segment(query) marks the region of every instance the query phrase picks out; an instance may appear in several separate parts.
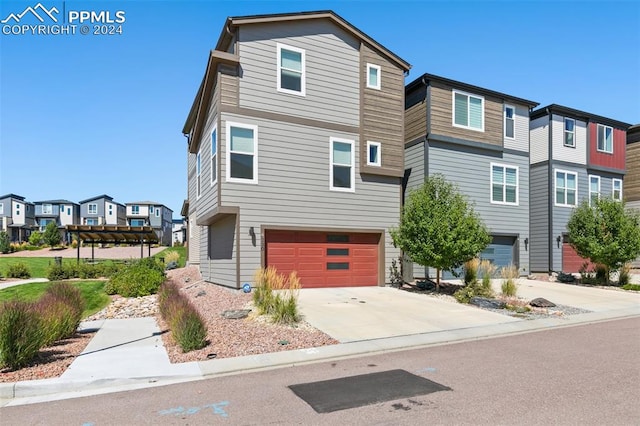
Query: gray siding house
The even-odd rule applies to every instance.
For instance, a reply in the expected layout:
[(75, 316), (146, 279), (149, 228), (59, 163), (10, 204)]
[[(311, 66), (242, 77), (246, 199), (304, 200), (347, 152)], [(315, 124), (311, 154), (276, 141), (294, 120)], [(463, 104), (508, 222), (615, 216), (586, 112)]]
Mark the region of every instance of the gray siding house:
[(58, 227), (64, 242), (71, 243), (71, 234), (65, 231), (66, 225), (80, 224), (80, 205), (68, 200), (59, 199), (60, 200), (34, 201), (35, 209), (35, 218), (38, 229), (43, 233), (49, 222), (54, 222)]
[(127, 225), (132, 226), (152, 226), (158, 237), (160, 244), (166, 246), (171, 246), (172, 242), (172, 219), (173, 211), (164, 205), (160, 203), (152, 201), (139, 201), (126, 203), (126, 215)]
[(399, 222), (399, 205), (402, 194), (404, 78), (410, 67), (408, 63), (331, 11), (227, 18), (215, 49), (210, 52), (206, 71), (182, 132), (188, 136), (188, 263), (199, 265), (204, 280), (234, 288), (253, 281), (253, 273), (261, 266), (274, 265), (281, 273), (297, 272), (304, 287), (372, 285), (385, 285), (390, 262), (400, 254), (392, 243), (388, 230)]
[(580, 257), (571, 246), (567, 233), (567, 224), (573, 210), (581, 201), (604, 197), (611, 197), (622, 201), (623, 193), (623, 182), (626, 170), (625, 161), (628, 124), (575, 109), (553, 104), (532, 112), (530, 118), (531, 155), (530, 159), (531, 187), (530, 227), (531, 272), (577, 272), (587, 260)]
[[(461, 192), (467, 196), (491, 232), (492, 242), (479, 257), (489, 259), (498, 267), (515, 264), (523, 276), (529, 272), (529, 111), (538, 103), (430, 74), (424, 74), (406, 86), (405, 131), (405, 196), (423, 183), (426, 177), (441, 173), (445, 179), (458, 185)], [(413, 268), (413, 278), (426, 278), (431, 271), (417, 264), (404, 265)]]
[(0, 197), (0, 231), (6, 231), (12, 242), (18, 242), (27, 241), (30, 235), (31, 231), (36, 229), (35, 218), (35, 211), (34, 204), (26, 201), (24, 197), (14, 194), (7, 194)]
[(111, 196), (104, 194), (80, 201), (80, 211), (81, 225), (127, 225), (125, 205), (115, 202)]

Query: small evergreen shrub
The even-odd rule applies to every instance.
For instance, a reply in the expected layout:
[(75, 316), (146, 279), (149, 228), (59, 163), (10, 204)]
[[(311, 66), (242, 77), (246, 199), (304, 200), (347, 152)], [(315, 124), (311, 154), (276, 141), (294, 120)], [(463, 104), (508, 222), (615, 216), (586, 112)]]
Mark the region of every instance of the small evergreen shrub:
[(112, 275), (109, 281), (105, 287), (106, 294), (118, 294), (124, 297), (140, 297), (155, 294), (165, 279), (164, 269), (163, 264), (153, 258), (145, 258), (126, 267)]
[(27, 279), (31, 277), (31, 274), (26, 264), (22, 262), (17, 262), (8, 265), (7, 274), (7, 278), (14, 278)]
[(491, 298), (496, 297), (490, 285), (486, 287), (480, 282), (476, 281), (474, 284), (470, 284), (466, 285), (454, 293), (454, 297), (458, 302), (468, 304), (473, 297), (482, 297)]
[(11, 250), (11, 246), (10, 239), (8, 233), (4, 231), (0, 231), (0, 253), (5, 254), (9, 253)]
[(43, 339), (42, 328), (42, 322), (40, 316), (30, 303), (18, 301), (9, 301), (0, 305), (0, 366), (12, 369), (18, 369), (28, 364), (34, 357), (42, 346)]

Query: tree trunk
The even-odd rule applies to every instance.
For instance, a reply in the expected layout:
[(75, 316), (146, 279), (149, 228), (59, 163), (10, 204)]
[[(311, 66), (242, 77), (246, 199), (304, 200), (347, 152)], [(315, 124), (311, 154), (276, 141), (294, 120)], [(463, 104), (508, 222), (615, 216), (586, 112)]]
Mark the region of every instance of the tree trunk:
[(440, 268), (436, 268), (436, 292), (440, 293), (439, 292), (440, 280)]

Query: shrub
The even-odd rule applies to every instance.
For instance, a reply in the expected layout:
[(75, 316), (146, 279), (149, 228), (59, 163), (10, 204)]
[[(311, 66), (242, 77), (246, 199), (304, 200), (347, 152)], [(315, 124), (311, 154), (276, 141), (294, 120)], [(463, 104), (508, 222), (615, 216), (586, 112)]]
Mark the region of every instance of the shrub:
[(180, 255), (177, 251), (171, 250), (164, 253), (164, 261), (165, 265), (167, 265), (172, 262), (178, 263), (180, 256)]
[(49, 286), (45, 292), (45, 296), (49, 296), (61, 301), (70, 306), (73, 312), (73, 318), (76, 323), (76, 329), (82, 318), (82, 314), (86, 306), (86, 303), (80, 290), (71, 284), (62, 282), (63, 283), (55, 283)]
[(31, 277), (31, 274), (26, 264), (22, 262), (18, 262), (9, 264), (7, 271), (7, 278), (19, 278), (26, 279)]
[(390, 282), (393, 287), (399, 288), (403, 286), (404, 282), (401, 269), (401, 268), (398, 266), (402, 264), (402, 257), (397, 258), (399, 259), (393, 258), (391, 264), (389, 268), (389, 272)]
[[(557, 280), (558, 282), (567, 283), (571, 283), (575, 282), (576, 279), (573, 274), (569, 273), (560, 272), (557, 276)], [(581, 281), (586, 284), (585, 280), (589, 279), (588, 273), (586, 273), (582, 275)]]
[(29, 244), (33, 246), (39, 246), (41, 245), (43, 240), (43, 236), (41, 232), (37, 231), (33, 231), (35, 232), (32, 232), (29, 238)]
[(5, 254), (9, 253), (11, 250), (11, 246), (9, 236), (6, 231), (0, 231), (0, 253)]
[(608, 270), (606, 266), (601, 264), (597, 264), (595, 268), (595, 275), (596, 283), (599, 284), (604, 284), (608, 283)]
[(485, 259), (480, 262), (479, 270), (482, 272), (482, 286), (487, 290), (491, 290), (491, 279), (497, 268), (489, 259)]
[(73, 314), (73, 310), (69, 305), (58, 299), (50, 295), (45, 295), (36, 303), (36, 308), (41, 315), (42, 323), (41, 327), (42, 335), (42, 342), (43, 346), (47, 346), (58, 340), (72, 336), (77, 328), (77, 324), (74, 324)]
[(619, 286), (623, 286), (630, 283), (630, 279), (631, 264), (626, 262), (621, 268), (619, 272), (618, 284)]
[(458, 302), (463, 303), (469, 303), (472, 297), (480, 297), (493, 298), (495, 295), (490, 285), (487, 287), (482, 284), (476, 280), (474, 284), (468, 284), (463, 287), (455, 292), (454, 296)]
[(503, 280), (501, 287), (502, 295), (509, 297), (515, 297), (517, 292), (517, 287), (516, 280), (519, 276), (517, 267), (513, 265), (509, 265), (508, 267), (503, 267), (501, 270), (501, 276)]
[(49, 222), (46, 226), (43, 236), (44, 243), (48, 245), (52, 248), (57, 245), (61, 244), (62, 238), (60, 232), (56, 223), (54, 222)]
[(465, 285), (473, 284), (477, 281), (478, 269), (481, 261), (477, 258), (473, 258), (464, 263), (464, 281)]
[(139, 297), (157, 293), (158, 289), (165, 279), (164, 269), (161, 263), (152, 258), (146, 258), (126, 267), (112, 275), (109, 282), (105, 287), (106, 294), (118, 294), (124, 297)]
[(18, 301), (9, 301), (0, 305), (0, 365), (12, 369), (17, 369), (22, 367), (29, 363), (34, 357), (42, 346), (43, 340), (41, 326), (42, 322), (40, 316), (30, 303)]
[(294, 323), (299, 321), (299, 315), (297, 305), (297, 299), (301, 286), (300, 281), (294, 270), (288, 277), (278, 273), (274, 267), (259, 268), (254, 275), (255, 287), (253, 300), (260, 314), (268, 314), (274, 322), (281, 323)]
[(633, 284), (629, 283), (622, 286), (623, 289), (626, 290), (640, 291), (640, 284)]
[(159, 288), (158, 295), (159, 308), (162, 318), (167, 322), (172, 333), (172, 337), (185, 353), (206, 346), (207, 329), (204, 321), (196, 309), (180, 292), (176, 284), (172, 282), (166, 282)]

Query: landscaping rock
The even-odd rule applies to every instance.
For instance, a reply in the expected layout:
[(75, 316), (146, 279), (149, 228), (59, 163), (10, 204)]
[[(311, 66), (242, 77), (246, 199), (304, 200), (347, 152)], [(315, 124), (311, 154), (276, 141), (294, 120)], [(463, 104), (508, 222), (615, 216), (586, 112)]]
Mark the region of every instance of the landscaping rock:
[(243, 310), (229, 310), (222, 312), (222, 316), (227, 319), (242, 319), (247, 317), (251, 311), (250, 309), (245, 309)]
[(482, 308), (489, 309), (502, 309), (507, 305), (503, 302), (498, 300), (480, 297), (471, 297), (470, 304), (478, 306)]
[(557, 305), (543, 298), (538, 298), (531, 300), (529, 303), (530, 306), (537, 307), (543, 307), (541, 308), (550, 307), (554, 307)]
[(178, 263), (174, 261), (172, 261), (167, 264), (165, 269), (168, 270), (170, 270), (178, 268)]

